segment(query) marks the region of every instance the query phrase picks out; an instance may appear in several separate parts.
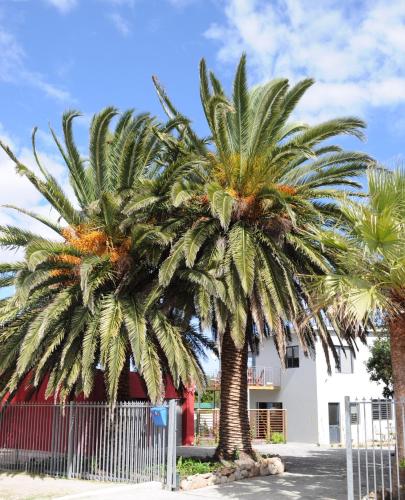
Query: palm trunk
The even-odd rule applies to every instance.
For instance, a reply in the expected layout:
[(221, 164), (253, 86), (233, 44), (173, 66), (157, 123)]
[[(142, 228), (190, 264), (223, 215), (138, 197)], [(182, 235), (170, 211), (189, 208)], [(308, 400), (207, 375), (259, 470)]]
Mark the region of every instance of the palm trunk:
[(404, 467), (399, 467), (399, 480), (401, 487), (401, 491), (405, 489), (405, 424), (404, 417), (405, 419), (405, 312), (397, 316), (389, 324), (391, 348), (391, 355), (393, 378), (394, 398), (397, 403), (396, 408), (397, 446), (400, 465), (404, 465)]
[(248, 346), (247, 341), (242, 349), (238, 349), (235, 345), (228, 328), (223, 336), (221, 350), (221, 384), (220, 407), (219, 438), (219, 442), (215, 454), (216, 458), (225, 460), (234, 459), (239, 454), (254, 457), (254, 453), (252, 448), (247, 401), (247, 374)]

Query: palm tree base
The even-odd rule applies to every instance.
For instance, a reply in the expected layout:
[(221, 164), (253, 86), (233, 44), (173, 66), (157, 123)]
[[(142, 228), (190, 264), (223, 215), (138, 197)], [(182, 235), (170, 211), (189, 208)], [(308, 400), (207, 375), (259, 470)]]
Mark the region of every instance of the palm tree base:
[(215, 458), (219, 460), (233, 460), (245, 457), (255, 459), (256, 455), (252, 447), (247, 401), (247, 371), (248, 347), (247, 340), (242, 348), (237, 348), (232, 338), (229, 330), (227, 329), (224, 334), (221, 347), (221, 401), (219, 429), (219, 442), (215, 454)]

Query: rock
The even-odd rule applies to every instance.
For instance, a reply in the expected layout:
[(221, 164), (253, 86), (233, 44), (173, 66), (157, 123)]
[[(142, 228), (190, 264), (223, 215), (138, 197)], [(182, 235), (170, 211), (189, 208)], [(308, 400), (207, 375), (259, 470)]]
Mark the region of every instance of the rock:
[[(238, 480), (258, 476), (263, 476), (281, 474), (286, 470), (282, 459), (278, 456), (272, 456), (270, 457), (263, 457), (260, 461), (256, 462), (250, 459), (235, 460), (236, 468), (231, 461), (223, 465), (224, 466), (213, 473), (207, 473), (190, 476), (180, 481), (180, 488), (186, 491), (217, 484), (224, 484)], [(379, 496), (378, 500), (383, 497)]]
[(239, 480), (242, 479), (241, 471), (238, 467), (238, 469), (236, 469), (235, 474), (235, 480)]
[(267, 476), (269, 474), (268, 465), (266, 464), (262, 464), (260, 467), (260, 476)]
[(260, 474), (260, 466), (257, 462), (254, 467), (255, 476), (259, 476)]
[(370, 493), (370, 494), (363, 497), (362, 500), (388, 500), (392, 498), (389, 490), (387, 489), (383, 492), (381, 488), (376, 491), (378, 492), (372, 491)]
[(235, 460), (235, 463), (240, 469), (245, 470), (246, 470), (252, 467), (255, 463), (253, 459), (249, 457), (246, 457), (246, 458)]
[(219, 480), (219, 477), (215, 475), (211, 475), (211, 476), (207, 481), (207, 486), (209, 486), (213, 485), (218, 484)]
[(189, 489), (191, 490), (201, 488), (207, 486), (207, 479), (205, 479), (202, 477), (198, 475), (196, 475), (191, 482), (190, 488)]
[(269, 459), (272, 461), (268, 462), (268, 466), (269, 474), (273, 475), (280, 474), (284, 473), (285, 467), (284, 469), (284, 464), (280, 458), (275, 458), (277, 459)]
[(229, 475), (233, 473), (234, 473), (235, 469), (234, 467), (224, 467), (220, 469), (221, 476), (222, 475)]
[(186, 479), (182, 479), (180, 483), (180, 489), (185, 490), (185, 491), (189, 490), (191, 485), (191, 481), (190, 481)]

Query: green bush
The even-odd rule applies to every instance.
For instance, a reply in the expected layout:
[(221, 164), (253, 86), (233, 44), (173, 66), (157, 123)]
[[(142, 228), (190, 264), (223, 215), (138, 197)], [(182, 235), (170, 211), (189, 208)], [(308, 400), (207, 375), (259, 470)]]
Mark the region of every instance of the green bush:
[(218, 469), (221, 465), (219, 462), (215, 462), (207, 460), (194, 458), (187, 458), (179, 457), (177, 461), (177, 471), (181, 477), (185, 477), (190, 475), (206, 473), (213, 472)]
[(274, 444), (278, 444), (285, 443), (285, 439), (283, 434), (278, 432), (275, 432), (271, 434), (271, 443)]
[(403, 458), (401, 458), (399, 462), (399, 467), (401, 468), (405, 468), (405, 457)]

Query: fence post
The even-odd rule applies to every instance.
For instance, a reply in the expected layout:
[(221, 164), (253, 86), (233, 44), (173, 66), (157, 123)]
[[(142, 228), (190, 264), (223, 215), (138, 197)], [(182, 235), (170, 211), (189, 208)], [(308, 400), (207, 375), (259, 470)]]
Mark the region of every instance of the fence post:
[(167, 485), (167, 489), (172, 490), (176, 489), (176, 482), (177, 477), (176, 466), (176, 400), (173, 399), (169, 401), (168, 436), (167, 459), (167, 477), (166, 481)]
[(74, 416), (75, 407), (73, 402), (69, 402), (69, 418), (68, 437), (68, 441), (67, 464), (67, 477), (69, 480), (72, 476), (73, 468), (73, 456), (74, 434), (74, 422), (75, 414)]
[(345, 430), (346, 452), (346, 457), (347, 479), (347, 496), (348, 500), (354, 500), (354, 494), (353, 471), (353, 460), (352, 447), (351, 424), (350, 401), (350, 396), (345, 396)]

